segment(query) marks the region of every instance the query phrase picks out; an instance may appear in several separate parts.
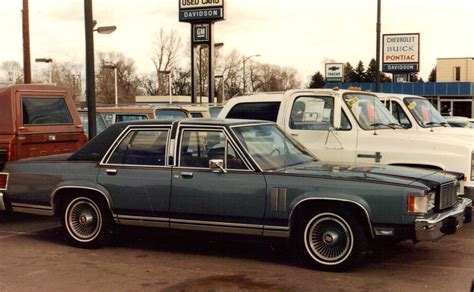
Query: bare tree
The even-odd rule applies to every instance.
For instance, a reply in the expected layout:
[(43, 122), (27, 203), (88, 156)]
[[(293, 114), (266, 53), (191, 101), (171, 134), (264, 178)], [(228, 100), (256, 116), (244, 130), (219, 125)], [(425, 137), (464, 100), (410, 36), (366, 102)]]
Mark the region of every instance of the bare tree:
[(153, 95), (164, 95), (168, 93), (168, 87), (167, 85), (168, 79), (166, 75), (159, 73), (162, 71), (170, 71), (175, 68), (177, 62), (180, 54), (181, 38), (177, 34), (175, 30), (166, 31), (161, 29), (159, 33), (155, 33), (152, 44), (152, 54), (151, 58), (154, 64), (156, 73), (157, 82), (156, 91)]
[(19, 62), (15, 61), (5, 61), (3, 62), (2, 62), (0, 67), (6, 76), (7, 81), (9, 81), (13, 83), (23, 83), (23, 69)]
[[(63, 87), (70, 92), (70, 93), (74, 98), (81, 94), (82, 90), (81, 81), (81, 65), (71, 62), (57, 62), (52, 64), (51, 72), (52, 82), (57, 85)], [(50, 75), (50, 68), (41, 70), (39, 79), (36, 79), (35, 82), (40, 82), (49, 83)]]
[(104, 66), (112, 64), (117, 67), (117, 73), (118, 93), (119, 103), (126, 104), (135, 103), (135, 97), (143, 93), (140, 90), (141, 81), (136, 72), (135, 63), (133, 59), (125, 57), (122, 53), (109, 52), (107, 53), (98, 53), (99, 61), (99, 68), (97, 71), (98, 74), (96, 83), (97, 93), (97, 99), (98, 103), (111, 104), (115, 103), (115, 91), (114, 86), (115, 80), (114, 71), (108, 68), (104, 68)]

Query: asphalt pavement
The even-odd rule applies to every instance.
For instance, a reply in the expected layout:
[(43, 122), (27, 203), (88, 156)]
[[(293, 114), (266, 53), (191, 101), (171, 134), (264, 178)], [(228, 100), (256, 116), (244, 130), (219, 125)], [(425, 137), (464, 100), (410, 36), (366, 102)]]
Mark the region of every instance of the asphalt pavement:
[(82, 249), (71, 246), (62, 232), (58, 219), (23, 215), (17, 215), (9, 219), (0, 221), (0, 291), (201, 291), (470, 291), (471, 283), (474, 278), (474, 224), (467, 224), (457, 234), (446, 237), (437, 242), (426, 242), (415, 244), (408, 241), (392, 246), (379, 246), (371, 251), (365, 264), (352, 271), (343, 273), (331, 273), (312, 270), (296, 266), (288, 255), (272, 251), (268, 243), (257, 240), (238, 239), (226, 236), (164, 231), (156, 229), (121, 228), (108, 245), (98, 249)]

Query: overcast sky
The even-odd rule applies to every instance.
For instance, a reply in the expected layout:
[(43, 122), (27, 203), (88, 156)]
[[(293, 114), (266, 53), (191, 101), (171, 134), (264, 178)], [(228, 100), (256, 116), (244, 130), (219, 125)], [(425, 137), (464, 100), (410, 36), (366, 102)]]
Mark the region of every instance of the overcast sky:
[[(354, 65), (360, 59), (366, 65), (375, 54), (376, 0), (226, 0), (226, 20), (215, 24), (215, 42), (224, 42), (224, 53), (236, 49), (245, 55), (260, 54), (259, 62), (295, 67), (299, 71), (301, 79), (306, 83), (310, 75), (319, 70), (324, 73), (324, 61), (350, 62)], [(426, 80), (429, 73), (436, 63), (436, 58), (449, 57), (474, 57), (474, 0), (382, 0), (382, 33), (421, 33), (421, 76)], [(183, 44), (187, 44), (190, 37), (190, 24), (178, 22), (178, 0), (93, 0), (95, 18), (100, 25), (118, 25), (117, 31), (110, 35), (95, 35), (95, 51), (118, 51), (135, 60), (140, 73), (153, 72), (153, 65), (150, 59), (152, 34), (161, 29), (175, 29), (183, 40)], [(31, 53), (33, 68), (37, 70), (46, 64), (34, 64), (34, 58), (50, 57), (57, 61), (72, 61), (84, 64), (84, 46), (83, 0), (30, 0), (30, 19)], [(21, 11), (22, 0), (2, 0), (0, 8), (0, 34), (1, 38), (0, 61), (11, 60), (22, 61)]]

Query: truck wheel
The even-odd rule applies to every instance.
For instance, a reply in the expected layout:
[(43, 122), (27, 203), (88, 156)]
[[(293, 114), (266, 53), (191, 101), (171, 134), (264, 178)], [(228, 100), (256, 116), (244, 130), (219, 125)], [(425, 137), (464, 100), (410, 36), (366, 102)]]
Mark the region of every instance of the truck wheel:
[(296, 242), (296, 254), (299, 262), (321, 270), (334, 271), (343, 271), (351, 268), (358, 264), (363, 258), (368, 248), (368, 240), (360, 222), (351, 213), (340, 210), (327, 210), (321, 212), (310, 214), (303, 216), (303, 221), (298, 226)]
[(112, 219), (109, 213), (102, 204), (92, 197), (88, 196), (80, 196), (74, 198), (66, 203), (62, 217), (62, 225), (67, 235), (74, 245), (85, 248), (94, 248), (99, 246), (104, 243), (110, 237), (112, 223)]

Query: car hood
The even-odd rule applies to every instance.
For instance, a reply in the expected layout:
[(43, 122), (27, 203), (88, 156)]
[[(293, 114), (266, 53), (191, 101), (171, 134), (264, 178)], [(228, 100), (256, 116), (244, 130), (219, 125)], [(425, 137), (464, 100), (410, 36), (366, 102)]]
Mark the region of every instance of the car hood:
[(414, 168), (382, 165), (363, 165), (319, 162), (312, 162), (274, 171), (277, 173), (282, 173), (292, 175), (310, 176), (326, 178), (332, 178), (394, 184), (407, 186), (411, 185), (419, 187), (426, 187), (430, 189), (442, 184), (451, 182), (456, 180), (456, 174), (448, 173), (440, 171)]

